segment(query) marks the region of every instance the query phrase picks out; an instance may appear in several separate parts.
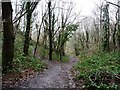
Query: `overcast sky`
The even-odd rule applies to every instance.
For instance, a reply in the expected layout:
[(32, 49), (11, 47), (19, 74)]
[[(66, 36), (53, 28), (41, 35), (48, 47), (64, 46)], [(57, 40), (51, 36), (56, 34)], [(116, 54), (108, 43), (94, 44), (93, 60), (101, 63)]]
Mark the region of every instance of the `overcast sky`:
[[(77, 14), (80, 10), (81, 11), (81, 15), (86, 15), (84, 16), (88, 15), (86, 16), (91, 15), (92, 15), (92, 14), (96, 7), (96, 3), (98, 5), (101, 3), (99, 2), (104, 0), (61, 0), (59, 1), (69, 2), (67, 1), (72, 1), (73, 3), (74, 4), (75, 4), (74, 10)], [(116, 0), (108, 0), (107, 1), (113, 2)], [(45, 0), (40, 0), (44, 2)], [(17, 0), (18, 2), (20, 0)], [(11, 1), (16, 1), (14, 0)], [(47, 1), (49, 0), (46, 0)]]
[[(93, 13), (96, 9), (97, 5), (100, 5), (100, 2), (105, 0), (58, 0), (59, 1), (69, 2), (72, 1), (73, 3), (74, 4), (75, 4), (73, 11), (77, 14), (80, 12), (80, 16), (93, 16), (94, 13)], [(42, 4), (47, 2), (44, 2), (49, 0), (41, 0), (37, 7), (38, 7), (38, 9), (40, 12), (41, 14), (41, 12), (40, 8), (44, 5)], [(116, 0), (106, 0), (112, 2), (118, 1)], [(12, 0), (10, 1), (14, 2), (15, 5), (15, 1), (17, 0)], [(14, 6), (13, 4), (13, 8), (16, 8)], [(21, 1), (19, 0), (18, 0), (16, 1)], [(50, 1), (55, 1), (53, 0), (52, 0)], [(33, 0), (31, 0), (31, 1), (32, 1)], [(42, 2), (44, 3), (41, 3)], [(56, 0), (56, 1), (57, 1), (57, 0)]]
[[(85, 15), (89, 16), (90, 14), (90, 17), (97, 6), (98, 5), (100, 5), (100, 2), (105, 0), (70, 0), (73, 1), (76, 5), (75, 6), (75, 10), (77, 13), (80, 9), (81, 11), (81, 15)], [(115, 2), (115, 0), (114, 0), (108, 0), (106, 1)]]
[(94, 10), (96, 6), (95, 3), (98, 4), (99, 4), (99, 1), (101, 0), (72, 0), (75, 4), (75, 12), (79, 12), (77, 11), (81, 10), (81, 15), (91, 15), (93, 10)]

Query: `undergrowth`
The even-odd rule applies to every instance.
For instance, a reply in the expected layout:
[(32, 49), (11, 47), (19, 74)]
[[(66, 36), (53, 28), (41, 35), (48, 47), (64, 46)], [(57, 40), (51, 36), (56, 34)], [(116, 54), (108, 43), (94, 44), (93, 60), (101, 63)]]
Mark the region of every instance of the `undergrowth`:
[(41, 60), (35, 57), (33, 57), (33, 51), (35, 46), (34, 41), (32, 41), (30, 42), (29, 51), (29, 55), (28, 56), (24, 56), (23, 53), (23, 36), (22, 36), (18, 34), (17, 33), (15, 41), (14, 54), (14, 59), (12, 65), (12, 69), (9, 70), (8, 68), (8, 72), (20, 72), (25, 69), (30, 68), (34, 70), (35, 71), (41, 70), (46, 66), (45, 62), (39, 61)]
[(62, 56), (62, 59), (60, 61), (60, 56), (56, 53), (54, 51), (52, 55), (53, 59), (54, 60), (62, 62), (69, 62), (69, 56), (68, 55)]
[(118, 52), (113, 52), (109, 53), (102, 53), (91, 56), (81, 56), (83, 57), (79, 59), (82, 60), (76, 65), (76, 69), (79, 71), (79, 75), (77, 76), (77, 80), (83, 79), (84, 83), (84, 86), (82, 87), (92, 90), (118, 90), (118, 85), (120, 85), (120, 55), (119, 57)]
[[(52, 56), (53, 61), (66, 62), (70, 61), (69, 60), (69, 56), (68, 55), (62, 56), (62, 60), (60, 60), (60, 58), (59, 54), (53, 51)], [(46, 50), (43, 46), (39, 46), (41, 47), (37, 50), (40, 50), (36, 52), (40, 53), (39, 57), (40, 55), (42, 59), (49, 59), (49, 52), (47, 48)]]

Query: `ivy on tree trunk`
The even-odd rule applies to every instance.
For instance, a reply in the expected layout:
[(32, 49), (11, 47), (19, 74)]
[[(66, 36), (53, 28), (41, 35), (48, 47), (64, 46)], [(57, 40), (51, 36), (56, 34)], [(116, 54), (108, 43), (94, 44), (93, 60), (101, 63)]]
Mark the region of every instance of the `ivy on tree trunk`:
[(30, 25), (32, 13), (30, 11), (30, 2), (27, 2), (26, 11), (27, 9), (27, 23), (25, 35), (24, 47), (23, 51), (25, 55), (28, 55), (28, 52), (30, 40)]

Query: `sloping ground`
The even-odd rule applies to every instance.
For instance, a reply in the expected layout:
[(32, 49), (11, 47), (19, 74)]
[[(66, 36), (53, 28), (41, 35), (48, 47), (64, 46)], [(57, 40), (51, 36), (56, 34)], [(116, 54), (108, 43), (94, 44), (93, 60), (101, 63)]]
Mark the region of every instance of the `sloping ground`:
[(33, 56), (32, 52), (35, 46), (34, 42), (35, 43), (33, 40), (31, 40), (29, 48), (29, 54), (28, 56), (24, 56), (23, 51), (23, 37), (25, 37), (21, 34), (16, 34), (15, 44), (13, 45), (15, 45), (14, 50), (14, 58), (12, 64), (12, 68), (8, 68), (6, 72), (7, 73), (2, 73), (2, 88), (6, 88), (10, 87), (10, 88), (18, 86), (18, 82), (29, 79), (30, 78), (35, 75), (36, 75), (37, 72), (39, 71), (39, 72), (43, 70), (43, 69), (47, 67), (47, 65), (38, 58), (37, 57), (33, 57)]
[(78, 59), (74, 57), (71, 57), (69, 62), (64, 63), (60, 62), (52, 61), (47, 61), (48, 65), (49, 65), (48, 69), (44, 70), (44, 72), (40, 73), (39, 73), (35, 76), (27, 81), (21, 82), (19, 87), (22, 88), (74, 88), (75, 86), (71, 76), (70, 70), (75, 64), (76, 63), (78, 62)]
[(120, 90), (120, 53), (118, 52), (111, 52), (109, 53), (100, 53), (92, 55), (92, 56), (86, 55), (83, 57), (81, 56), (80, 58), (80, 62), (76, 65), (75, 69), (76, 69), (78, 73), (76, 74), (74, 74), (75, 80), (76, 82), (76, 86), (79, 88), (87, 90)]

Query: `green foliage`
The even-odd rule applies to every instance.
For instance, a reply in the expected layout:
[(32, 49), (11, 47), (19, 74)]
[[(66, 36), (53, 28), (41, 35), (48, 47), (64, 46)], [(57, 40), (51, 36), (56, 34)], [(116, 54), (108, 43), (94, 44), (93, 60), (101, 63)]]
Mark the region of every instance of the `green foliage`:
[(39, 49), (38, 53), (39, 51), (41, 58), (44, 58), (48, 56), (49, 52), (48, 50), (41, 46), (42, 47), (37, 48)]
[(78, 25), (76, 24), (69, 24), (71, 25), (67, 25), (66, 28), (65, 33), (64, 31), (62, 41), (65, 42), (69, 40), (77, 29), (78, 29)]
[(34, 57), (33, 56), (33, 52), (35, 45), (34, 46), (34, 41), (31, 41), (29, 51), (29, 55), (28, 56), (24, 56), (23, 53), (23, 36), (22, 36), (18, 34), (16, 36), (15, 45), (15, 49), (14, 47), (15, 51), (14, 54), (15, 52), (14, 56), (13, 65), (12, 63), (13, 67), (12, 70), (7, 70), (11, 72), (16, 71), (20, 72), (25, 69), (27, 68), (31, 68), (36, 71), (41, 70), (45, 67), (45, 63)]
[(53, 60), (59, 61), (60, 57), (59, 58), (59, 54), (58, 54), (54, 52), (53, 51), (52, 56)]
[(62, 60), (60, 60), (60, 58), (59, 54), (58, 54), (54, 52), (53, 53), (52, 55), (53, 59), (54, 60), (62, 62), (68, 62), (69, 61), (69, 57), (67, 56), (68, 55), (62, 56)]
[(33, 57), (33, 55), (30, 55), (26, 57), (20, 54), (16, 55), (19, 57), (15, 57), (14, 62), (14, 64), (18, 66), (19, 67), (15, 67), (16, 70), (19, 71), (20, 71), (26, 68), (31, 68), (36, 71), (41, 70), (44, 68), (45, 64), (46, 63), (42, 62), (38, 59)]
[[(69, 61), (69, 57), (67, 55), (63, 56), (61, 61), (60, 61), (60, 57), (58, 53), (54, 52), (53, 51), (52, 56), (53, 60), (56, 61), (64, 62), (68, 62)], [(46, 50), (45, 48), (41, 46), (37, 49), (40, 49), (36, 52), (40, 53), (40, 57), (44, 59), (44, 58), (47, 59), (48, 59), (48, 56), (49, 52), (47, 48)]]
[(63, 62), (69, 62), (69, 57), (66, 55), (67, 56), (63, 56), (62, 61)]
[(79, 25), (75, 24), (71, 24), (66, 26), (66, 30), (69, 32), (74, 31), (76, 31)]
[(79, 71), (79, 75), (77, 77), (78, 80), (82, 78), (85, 80), (85, 84), (86, 88), (99, 89), (105, 90), (109, 90), (109, 89), (113, 90), (114, 87), (114, 90), (117, 90), (117, 83), (113, 80), (115, 80), (115, 76), (119, 74), (120, 74), (120, 57), (117, 52), (115, 53), (116, 52), (112, 52), (110, 53), (102, 53), (100, 54), (87, 57), (87, 56), (85, 57), (84, 55), (84, 59), (82, 56), (81, 61), (82, 62), (80, 62), (76, 65), (76, 69)]
[(110, 22), (108, 21), (110, 21), (109, 18), (109, 4), (106, 4), (103, 9), (103, 28), (104, 32), (103, 37), (103, 49), (104, 53), (106, 50), (108, 53), (109, 49), (109, 40), (110, 36), (109, 27)]

